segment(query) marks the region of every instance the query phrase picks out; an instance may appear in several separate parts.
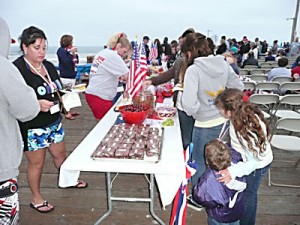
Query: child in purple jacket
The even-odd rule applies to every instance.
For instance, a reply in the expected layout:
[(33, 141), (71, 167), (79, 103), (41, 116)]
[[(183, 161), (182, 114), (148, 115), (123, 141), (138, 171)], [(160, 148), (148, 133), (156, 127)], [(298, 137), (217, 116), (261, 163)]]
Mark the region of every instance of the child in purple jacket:
[(193, 187), (193, 199), (198, 203), (205, 207), (208, 215), (208, 225), (239, 225), (239, 220), (243, 214), (244, 208), (243, 191), (246, 187), (245, 178), (238, 178), (238, 177), (227, 184), (222, 183), (217, 180), (219, 176), (217, 172), (235, 164), (242, 160), (241, 155), (236, 151), (219, 140), (212, 140), (205, 145), (205, 157), (207, 166), (208, 166), (205, 172), (200, 178), (198, 184)]

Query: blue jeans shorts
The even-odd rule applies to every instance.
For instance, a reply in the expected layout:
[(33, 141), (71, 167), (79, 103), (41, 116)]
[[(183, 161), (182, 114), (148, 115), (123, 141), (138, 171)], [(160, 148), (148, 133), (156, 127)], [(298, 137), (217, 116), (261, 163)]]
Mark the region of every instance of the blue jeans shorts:
[(36, 151), (36, 150), (48, 147), (53, 143), (58, 143), (62, 141), (63, 141), (64, 135), (64, 130), (62, 126), (62, 123), (57, 123), (59, 124), (55, 124), (48, 127), (40, 128), (29, 129), (28, 132), (28, 151)]

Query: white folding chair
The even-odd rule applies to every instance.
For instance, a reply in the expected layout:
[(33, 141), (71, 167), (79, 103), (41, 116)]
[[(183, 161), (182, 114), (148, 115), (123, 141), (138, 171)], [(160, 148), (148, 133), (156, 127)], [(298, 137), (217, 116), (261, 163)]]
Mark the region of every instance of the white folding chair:
[(267, 75), (271, 70), (272, 69), (264, 68), (264, 74), (266, 74)]
[(256, 84), (255, 90), (260, 92), (263, 91), (267, 91), (275, 93), (275, 94), (278, 93), (280, 86), (281, 85), (277, 82), (269, 82), (265, 81), (267, 82), (260, 82)]
[(269, 62), (271, 67), (274, 68), (278, 68), (279, 66), (278, 67), (278, 62), (276, 61), (271, 61)]
[(249, 71), (244, 69), (240, 69), (239, 74), (240, 75), (249, 75)]
[(250, 75), (255, 75), (256, 74), (261, 75), (259, 74), (264, 74), (264, 70), (262, 69), (254, 69), (250, 71)]
[(260, 62), (259, 62), (261, 66), (261, 67), (270, 66), (270, 64), (268, 62), (262, 61)]
[(289, 95), (281, 96), (276, 110), (272, 110), (271, 113), (277, 118), (300, 118), (300, 114), (297, 110), (300, 105), (300, 94), (293, 94)]
[(256, 69), (258, 69), (258, 66), (254, 65), (245, 65), (244, 68), (249, 70), (249, 71), (251, 75), (251, 70)]
[(272, 122), (273, 116), (271, 112), (276, 112), (277, 105), (279, 100), (279, 95), (277, 94), (254, 94), (249, 97), (249, 101), (257, 105), (261, 109), (263, 114), (265, 118), (270, 120), (270, 125)]
[(249, 76), (251, 80), (258, 82), (262, 82), (267, 81), (268, 77), (267, 75), (261, 74), (254, 74)]
[(300, 92), (300, 82), (283, 82), (282, 84), (281, 82), (280, 89), (280, 93), (286, 93), (288, 91), (292, 94), (299, 94)]
[(256, 83), (252, 81), (243, 81), (244, 86), (244, 90), (249, 90), (254, 91), (255, 89)]
[[(300, 118), (283, 118), (279, 120), (278, 120), (275, 126), (274, 134), (272, 136), (270, 144), (271, 144), (273, 152), (277, 150), (276, 149), (285, 151), (294, 152), (299, 152), (300, 150), (300, 138), (298, 133), (298, 135), (294, 135), (293, 136), (294, 132), (300, 133)], [(300, 187), (300, 185), (289, 184), (283, 183), (276, 183), (272, 181), (271, 176), (271, 167), (268, 172), (268, 184), (269, 186), (294, 187)], [(294, 168), (292, 169), (297, 169), (296, 168), (299, 164), (300, 158), (299, 158), (295, 160), (280, 160), (275, 158), (273, 161), (273, 166), (275, 161), (279, 161), (291, 163), (295, 163)], [(283, 134), (283, 130), (289, 132), (289, 134)]]
[[(264, 69), (265, 73), (265, 74), (271, 70), (272, 68), (272, 66), (268, 65), (262, 65), (261, 68)], [(267, 72), (266, 73), (266, 71), (267, 71)]]
[(277, 82), (281, 84), (281, 83), (286, 82), (291, 82), (292, 81), (292, 77), (282, 76), (278, 76), (280, 77), (276, 77), (271, 81), (276, 82)]

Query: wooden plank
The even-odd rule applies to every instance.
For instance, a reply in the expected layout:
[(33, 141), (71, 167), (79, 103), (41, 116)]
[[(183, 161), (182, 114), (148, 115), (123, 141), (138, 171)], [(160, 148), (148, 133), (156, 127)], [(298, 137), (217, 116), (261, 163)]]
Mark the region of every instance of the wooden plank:
[[(39, 225), (51, 224), (68, 225), (81, 225), (94, 224), (105, 211), (106, 210), (97, 210), (88, 208), (74, 209), (72, 206), (71, 208), (65, 207), (56, 207), (54, 211), (48, 214), (41, 214), (34, 211), (28, 207), (21, 206), (22, 213), (20, 217), (22, 221), (30, 221), (30, 224)], [(111, 215), (104, 220), (100, 225), (146, 225), (157, 224), (157, 222), (153, 220), (148, 211), (145, 209), (138, 210), (129, 208), (125, 209), (119, 210), (114, 210)], [(206, 224), (207, 217), (205, 212), (199, 212), (195, 213), (189, 209), (187, 211), (187, 224)], [(168, 210), (156, 212), (159, 217), (164, 220), (167, 225), (170, 215), (170, 211)], [(25, 225), (27, 223), (21, 223), (21, 225)]]

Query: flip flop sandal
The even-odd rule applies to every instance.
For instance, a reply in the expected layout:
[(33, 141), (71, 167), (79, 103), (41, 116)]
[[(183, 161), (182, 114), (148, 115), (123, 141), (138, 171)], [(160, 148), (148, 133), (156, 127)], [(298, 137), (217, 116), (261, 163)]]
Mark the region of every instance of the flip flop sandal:
[(76, 118), (74, 116), (70, 115), (69, 116), (65, 116), (66, 119), (70, 120), (74, 120)]
[(88, 187), (88, 183), (85, 182), (81, 180), (78, 180), (76, 184), (77, 185), (61, 188), (64, 189), (69, 189), (73, 188), (82, 189)]
[(81, 115), (77, 112), (75, 112), (70, 114), (73, 116), (76, 116)]
[[(41, 213), (48, 213), (54, 210), (54, 207), (51, 208), (49, 205), (50, 204), (46, 201), (43, 202), (43, 203), (35, 205), (31, 202), (30, 205), (30, 207), (37, 211)], [(49, 208), (47, 210), (43, 210), (40, 208), (45, 208), (45, 207)]]
[(75, 188), (80, 188), (78, 189), (83, 188), (84, 188), (88, 187), (88, 183), (85, 182), (81, 180), (78, 180), (76, 185), (72, 187)]

